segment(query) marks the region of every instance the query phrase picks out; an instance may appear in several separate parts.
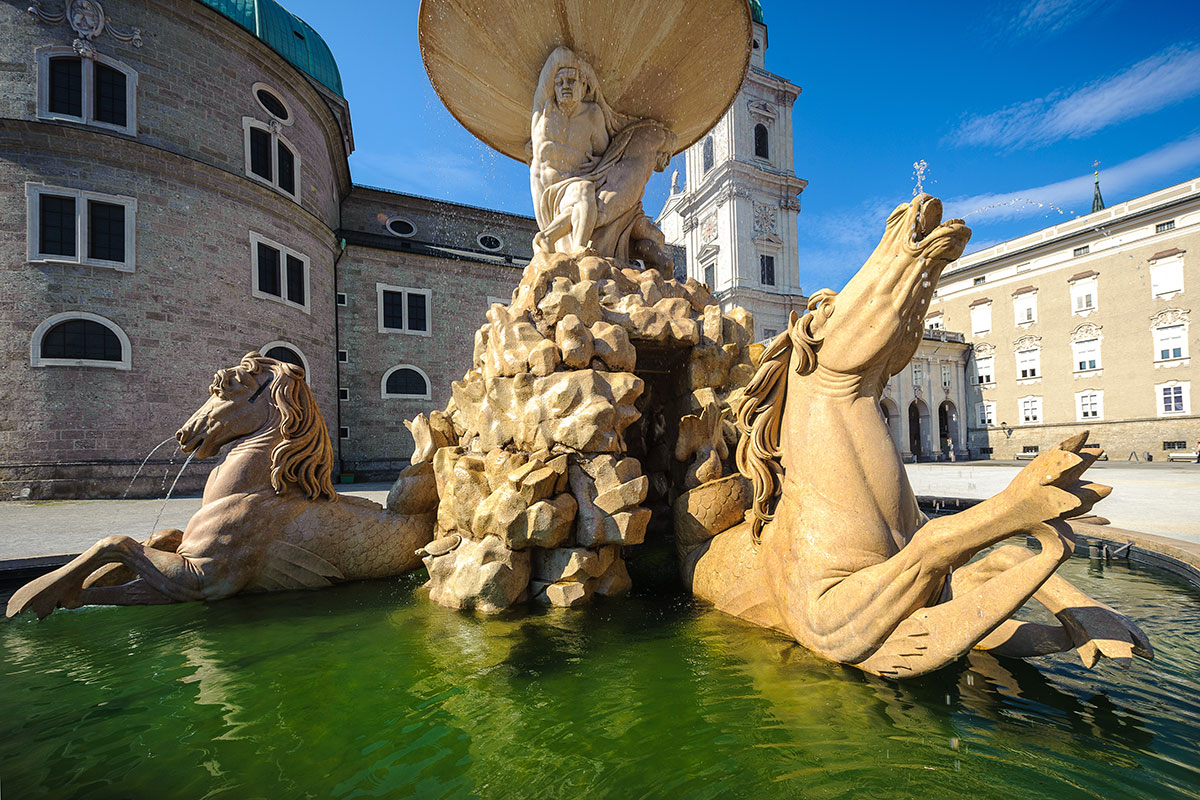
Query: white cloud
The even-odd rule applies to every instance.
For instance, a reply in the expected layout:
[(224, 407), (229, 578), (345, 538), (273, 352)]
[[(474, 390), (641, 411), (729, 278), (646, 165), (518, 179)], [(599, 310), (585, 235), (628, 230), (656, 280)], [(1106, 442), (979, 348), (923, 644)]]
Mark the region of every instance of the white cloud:
[[(966, 217), (969, 225), (991, 224), (1038, 213), (1052, 216), (1050, 224), (1072, 216), (1089, 212), (1093, 189), (1093, 175), (1084, 175), (1040, 186), (1002, 193), (988, 193), (957, 197), (946, 201), (946, 217)], [(1194, 134), (1186, 139), (1166, 145), (1143, 155), (1104, 170), (1101, 190), (1111, 197), (1125, 197), (1162, 187), (1162, 181), (1182, 171), (1200, 169), (1200, 134)]]
[(1200, 94), (1200, 45), (1174, 46), (1140, 62), (1120, 73), (1106, 77), (1071, 91), (1059, 91), (1044, 97), (1019, 103), (989, 114), (967, 118), (948, 138), (952, 144), (1010, 148), (1038, 146), (1068, 138), (1082, 138), (1106, 127), (1157, 111)]
[(1104, 0), (1031, 0), (1023, 5), (1012, 20), (1012, 26), (1024, 33), (1052, 33), (1070, 26), (1086, 18), (1104, 7)]

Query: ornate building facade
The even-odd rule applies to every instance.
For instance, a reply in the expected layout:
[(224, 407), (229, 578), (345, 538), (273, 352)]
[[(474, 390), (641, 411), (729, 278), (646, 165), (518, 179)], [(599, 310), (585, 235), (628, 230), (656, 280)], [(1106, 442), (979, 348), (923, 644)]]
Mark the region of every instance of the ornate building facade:
[(766, 70), (767, 30), (759, 3), (752, 3), (754, 22), (753, 52), (745, 82), (734, 102), (710, 133), (685, 151), (686, 186), (674, 179), (671, 193), (657, 220), (668, 241), (687, 250), (687, 274), (709, 285), (724, 311), (738, 305), (753, 313), (757, 338), (770, 339), (785, 328), (791, 311), (803, 312), (808, 299), (803, 296), (798, 273), (797, 215), (800, 210), (799, 196), (808, 182), (796, 177), (794, 169), (792, 112), (801, 88)]
[(1200, 329), (1190, 328), (1200, 277), (1200, 178), (1105, 208), (1100, 200), (1092, 213), (974, 253), (946, 267), (926, 321), (932, 328), (964, 332), (972, 350), (967, 370), (967, 445), (972, 458), (1027, 458), (1086, 428), (1112, 458), (1163, 458), (1178, 451), (1193, 451), (1200, 434), (1200, 413), (1190, 392), (1200, 373), (1191, 360), (1200, 345)]

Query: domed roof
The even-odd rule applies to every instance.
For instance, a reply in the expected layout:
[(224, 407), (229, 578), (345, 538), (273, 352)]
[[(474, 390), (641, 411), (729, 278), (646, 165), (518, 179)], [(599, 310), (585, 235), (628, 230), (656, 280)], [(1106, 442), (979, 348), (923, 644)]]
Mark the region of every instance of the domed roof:
[(760, 0), (749, 0), (750, 4), (753, 21), (757, 23), (764, 24), (763, 9)]
[(272, 0), (198, 0), (204, 4), (246, 29), (299, 69), (340, 96), (344, 96), (339, 69), (327, 44), (313, 28)]

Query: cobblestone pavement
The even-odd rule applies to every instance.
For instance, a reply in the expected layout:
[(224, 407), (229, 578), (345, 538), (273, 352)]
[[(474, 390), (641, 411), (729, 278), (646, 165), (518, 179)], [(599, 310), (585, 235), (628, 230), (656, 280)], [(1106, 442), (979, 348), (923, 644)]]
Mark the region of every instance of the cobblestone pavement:
[[(157, 528), (183, 527), (200, 506), (199, 495), (168, 500), (134, 500), (20, 501), (0, 502), (0, 559), (81, 552), (98, 539), (111, 534), (126, 534), (142, 540)], [(1089, 473), (1096, 481), (1114, 486), (1114, 493), (1096, 507), (1096, 513), (1109, 518), (1114, 526), (1200, 543), (1200, 465), (1192, 463), (1127, 464), (1123, 462), (1100, 462)], [(915, 492), (919, 495), (982, 499), (1000, 492), (1025, 464), (1018, 462), (915, 463), (906, 466)], [(375, 483), (338, 487), (343, 493), (367, 497), (382, 503), (391, 484)]]
[[(1132, 463), (1108, 461), (1096, 463), (1087, 474), (1093, 481), (1113, 486), (1114, 492), (1095, 507), (1094, 513), (1109, 519), (1115, 527), (1167, 536), (1200, 544), (1200, 463)], [(965, 463), (926, 463), (906, 465), (915, 494), (974, 499), (983, 499), (1001, 492), (1025, 464), (1021, 462), (969, 462)]]

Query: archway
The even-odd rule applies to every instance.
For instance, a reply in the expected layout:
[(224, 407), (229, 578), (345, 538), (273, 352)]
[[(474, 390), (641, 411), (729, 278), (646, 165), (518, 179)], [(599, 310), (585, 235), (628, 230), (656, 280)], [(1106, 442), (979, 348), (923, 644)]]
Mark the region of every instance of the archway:
[(929, 457), (929, 453), (926, 444), (928, 440), (930, 416), (929, 409), (921, 399), (914, 399), (910, 404), (908, 410), (909, 444), (909, 450), (916, 461), (924, 457)]
[(938, 412), (939, 434), (938, 444), (944, 457), (952, 458), (955, 451), (959, 450), (958, 421), (958, 412), (952, 401), (947, 399), (940, 404)]

